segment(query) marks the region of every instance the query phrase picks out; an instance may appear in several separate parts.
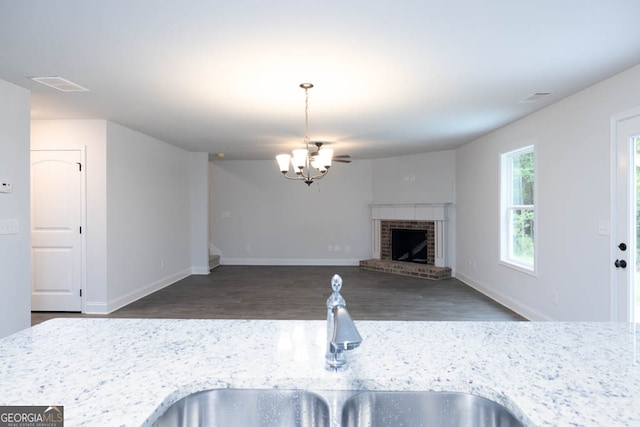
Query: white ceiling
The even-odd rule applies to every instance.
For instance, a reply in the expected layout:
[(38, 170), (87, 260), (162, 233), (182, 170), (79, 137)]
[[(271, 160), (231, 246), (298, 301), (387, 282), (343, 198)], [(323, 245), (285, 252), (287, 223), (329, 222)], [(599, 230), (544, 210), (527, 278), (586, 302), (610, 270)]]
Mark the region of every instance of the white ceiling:
[[(304, 132), (304, 91), (297, 86), (306, 81), (316, 85), (309, 93), (310, 139), (332, 142), (336, 154), (350, 154), (357, 159), (386, 157), (455, 148), (590, 85), (640, 63), (640, 0), (301, 0), (0, 0), (0, 78), (32, 90), (32, 118), (105, 118), (191, 151), (223, 152), (226, 159), (269, 159), (302, 143)], [(86, 87), (90, 92), (62, 93), (29, 80), (37, 76), (60, 76)], [(538, 103), (518, 102), (535, 92), (553, 92)]]

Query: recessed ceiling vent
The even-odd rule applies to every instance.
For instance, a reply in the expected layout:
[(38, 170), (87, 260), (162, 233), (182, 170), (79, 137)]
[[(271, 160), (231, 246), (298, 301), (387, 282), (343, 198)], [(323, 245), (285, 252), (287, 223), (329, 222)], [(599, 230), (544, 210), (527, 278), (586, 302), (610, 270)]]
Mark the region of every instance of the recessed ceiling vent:
[(530, 103), (537, 102), (550, 95), (551, 95), (552, 92), (535, 92), (520, 100), (519, 103)]
[(61, 77), (55, 76), (50, 77), (32, 77), (31, 79), (39, 83), (53, 88), (60, 91), (65, 92), (88, 92), (88, 89), (70, 81)]

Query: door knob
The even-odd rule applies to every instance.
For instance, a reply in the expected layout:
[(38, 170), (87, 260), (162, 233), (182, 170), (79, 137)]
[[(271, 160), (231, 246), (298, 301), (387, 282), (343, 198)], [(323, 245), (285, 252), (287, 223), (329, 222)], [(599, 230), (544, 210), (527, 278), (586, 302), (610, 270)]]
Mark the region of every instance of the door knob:
[(627, 247), (628, 246), (624, 243), (620, 243), (618, 246), (618, 248), (622, 251), (626, 251)]
[(614, 263), (615, 267), (618, 268), (626, 268), (627, 264), (625, 260), (619, 260), (617, 259)]

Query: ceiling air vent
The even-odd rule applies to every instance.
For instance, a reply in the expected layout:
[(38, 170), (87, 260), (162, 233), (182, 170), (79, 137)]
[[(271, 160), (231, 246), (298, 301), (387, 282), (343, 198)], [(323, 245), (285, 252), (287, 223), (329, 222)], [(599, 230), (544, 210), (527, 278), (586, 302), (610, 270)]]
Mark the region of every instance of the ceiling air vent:
[(65, 92), (88, 92), (88, 89), (70, 81), (61, 77), (55, 76), (50, 77), (32, 77), (31, 79), (39, 83), (53, 88), (60, 91)]
[(550, 95), (551, 95), (552, 92), (535, 92), (520, 100), (519, 103), (530, 103), (537, 102)]

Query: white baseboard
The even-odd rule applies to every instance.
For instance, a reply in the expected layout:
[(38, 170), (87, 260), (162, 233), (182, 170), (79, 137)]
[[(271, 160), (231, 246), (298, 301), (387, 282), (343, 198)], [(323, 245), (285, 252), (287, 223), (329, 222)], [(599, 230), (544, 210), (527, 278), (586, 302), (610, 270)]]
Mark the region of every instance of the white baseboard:
[(228, 258), (220, 257), (220, 265), (234, 265), (277, 266), (358, 266), (360, 259), (281, 259), (259, 258)]
[(535, 310), (499, 292), (497, 292), (487, 287), (482, 285), (461, 273), (457, 273), (455, 277), (462, 282), (473, 288), (479, 292), (517, 313), (529, 320), (534, 321), (553, 321), (554, 319)]
[(204, 267), (198, 266), (192, 266), (191, 269), (191, 274), (196, 275), (207, 275), (210, 273), (210, 269), (209, 266)]
[(108, 314), (108, 304), (103, 302), (85, 302), (84, 305), (83, 309), (83, 313), (88, 314)]
[(85, 303), (84, 312), (88, 314), (109, 314), (137, 300), (166, 287), (192, 274), (191, 268), (189, 268), (140, 288), (105, 303)]

